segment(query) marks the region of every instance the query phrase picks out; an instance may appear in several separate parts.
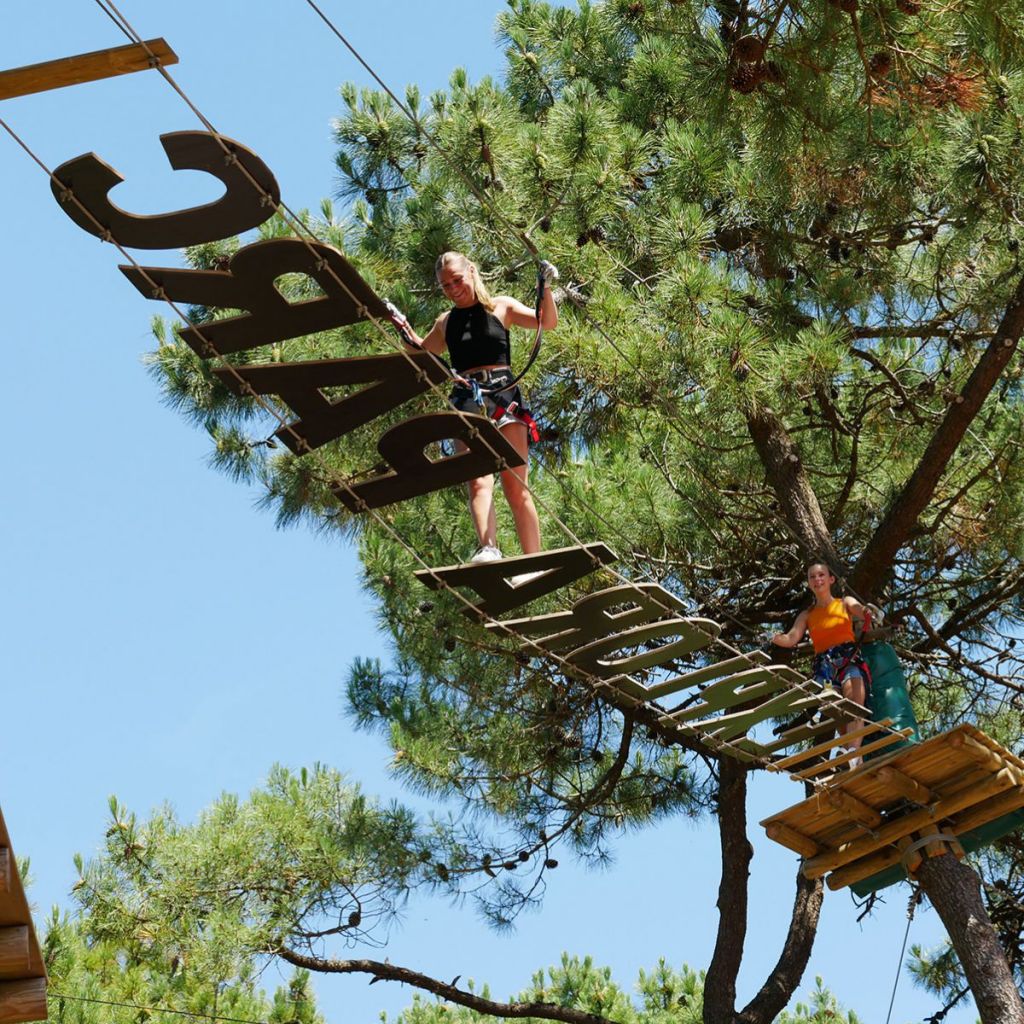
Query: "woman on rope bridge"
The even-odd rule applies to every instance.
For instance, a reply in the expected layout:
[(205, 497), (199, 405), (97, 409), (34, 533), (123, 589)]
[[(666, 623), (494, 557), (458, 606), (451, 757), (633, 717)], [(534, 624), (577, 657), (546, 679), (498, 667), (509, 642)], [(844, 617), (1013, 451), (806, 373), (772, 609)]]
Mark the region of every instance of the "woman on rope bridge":
[[(863, 706), (867, 700), (870, 684), (870, 671), (859, 653), (860, 642), (871, 621), (871, 612), (853, 597), (833, 597), (832, 592), (836, 577), (827, 562), (816, 561), (810, 564), (807, 571), (808, 586), (814, 598), (814, 604), (801, 612), (789, 632), (773, 634), (771, 643), (784, 648), (794, 648), (809, 633), (815, 652), (812, 668), (814, 678), (824, 685), (830, 684), (845, 697)], [(843, 734), (861, 727), (864, 722), (857, 720), (848, 723), (841, 729)], [(850, 742), (847, 749), (854, 750), (860, 747), (860, 738)], [(850, 761), (851, 770), (861, 764), (858, 756)]]
[[(452, 364), (455, 385), (448, 399), (461, 412), (487, 415), (523, 458), (523, 466), (501, 472), (501, 482), (514, 519), (523, 555), (541, 551), (539, 517), (527, 485), (528, 442), (539, 440), (536, 424), (524, 404), (519, 388), (512, 381), (509, 326), (549, 331), (558, 325), (558, 312), (550, 289), (543, 286), (558, 277), (556, 267), (545, 261), (540, 264), (537, 287), (542, 296), (536, 312), (509, 295), (490, 296), (474, 263), (461, 253), (449, 251), (439, 256), (434, 269), (440, 287), (454, 307), (439, 316), (425, 337), (420, 338), (396, 310), (392, 317), (407, 343), (441, 356), (447, 348)], [(469, 561), (473, 563), (499, 559), (493, 475), (469, 481), (469, 506), (479, 545)], [(466, 447), (457, 441), (457, 451)]]

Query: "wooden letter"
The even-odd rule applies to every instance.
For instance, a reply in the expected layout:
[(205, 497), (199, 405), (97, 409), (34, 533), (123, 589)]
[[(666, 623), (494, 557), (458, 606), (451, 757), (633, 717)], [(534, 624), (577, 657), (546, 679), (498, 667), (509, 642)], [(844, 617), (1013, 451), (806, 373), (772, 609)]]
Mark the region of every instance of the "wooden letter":
[[(379, 507), (428, 493), (502, 470), (523, 465), (524, 461), (488, 417), (450, 412), (441, 412), (412, 417), (387, 431), (378, 442), (378, 451), (394, 471), (346, 487), (339, 485), (332, 489), (340, 501), (353, 511)], [(432, 461), (423, 451), (429, 444), (451, 439), (462, 441), (468, 450)]]
[[(695, 618), (672, 618), (627, 630), (575, 649), (565, 657), (568, 661), (588, 673), (606, 679), (657, 666), (688, 655), (714, 641), (721, 631), (721, 626), (711, 620)], [(679, 637), (671, 643), (646, 651), (618, 658), (609, 657), (614, 653), (628, 647), (638, 646), (665, 637)]]
[[(437, 590), (444, 584), (453, 587), (468, 587), (482, 599), (471, 609), (464, 609), (465, 614), (472, 616), (479, 614), (494, 617), (553, 592), (590, 574), (599, 565), (610, 564), (616, 560), (615, 554), (601, 542), (475, 564), (468, 564), (418, 571), (414, 574), (429, 588)], [(516, 585), (510, 583), (511, 577), (536, 572), (543, 574), (535, 579)], [(504, 632), (501, 625), (489, 622), (485, 627), (500, 634)]]
[[(301, 454), (338, 438), (384, 414), (436, 385), (446, 384), (449, 379), (444, 367), (428, 352), (411, 353), (245, 366), (215, 369), (214, 374), (229, 388), (240, 395), (245, 389), (240, 377), (256, 394), (278, 394), (300, 418), (275, 432), (276, 436), (294, 452)], [(331, 401), (325, 397), (321, 389), (356, 383), (370, 384), (351, 395)]]
[(800, 682), (803, 678), (800, 674), (784, 666), (770, 665), (738, 673), (707, 687), (701, 695), (701, 701), (673, 714), (672, 720), (679, 723), (687, 722), (744, 703), (759, 701), (794, 683)]
[(671, 593), (657, 584), (645, 583), (612, 587), (587, 596), (576, 602), (570, 610), (540, 616), (511, 620), (507, 624), (528, 637), (540, 637), (539, 643), (545, 650), (556, 652), (576, 648), (616, 634), (625, 629), (662, 619), (684, 609), (683, 603)]
[[(183, 329), (179, 335), (200, 356), (224, 355), (356, 323), (369, 316), (387, 317), (386, 307), (343, 254), (332, 246), (293, 239), (270, 239), (241, 248), (231, 259), (228, 270), (184, 270), (168, 268), (120, 266), (121, 270), (143, 295), (217, 308), (246, 310), (246, 313)], [(274, 287), (276, 279), (288, 273), (302, 273), (314, 278), (326, 294), (322, 297), (291, 303)], [(154, 294), (154, 284), (163, 294)]]
[(766, 719), (800, 712), (807, 709), (819, 707), (824, 702), (818, 694), (809, 695), (796, 687), (784, 691), (755, 708), (721, 716), (704, 722), (695, 723), (691, 728), (698, 733), (702, 731), (720, 740), (729, 741), (738, 736), (745, 735), (748, 730)]
[[(236, 141), (219, 137), (232, 155), (228, 158), (216, 136), (204, 131), (188, 131), (165, 134), (159, 138), (173, 169), (203, 170), (221, 180), (228, 191), (216, 202), (161, 215), (141, 216), (129, 213), (112, 204), (107, 194), (125, 178), (91, 152), (57, 166), (51, 187), (63, 210), (82, 229), (101, 238), (107, 232), (122, 246), (149, 249), (169, 249), (222, 239), (255, 227), (273, 215), (280, 200), (279, 187), (272, 173), (255, 153)], [(259, 190), (247, 179), (244, 168), (271, 200), (265, 202)]]

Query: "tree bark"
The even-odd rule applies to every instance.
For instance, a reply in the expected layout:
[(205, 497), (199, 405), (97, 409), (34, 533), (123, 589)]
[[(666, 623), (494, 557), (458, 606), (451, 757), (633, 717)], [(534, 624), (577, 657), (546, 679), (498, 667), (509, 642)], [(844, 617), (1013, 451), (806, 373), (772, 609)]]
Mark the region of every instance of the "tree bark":
[(715, 949), (705, 978), (703, 1016), (704, 1024), (733, 1024), (735, 1017), (736, 979), (740, 968), (747, 928), (749, 866), (754, 852), (746, 836), (746, 784), (747, 768), (735, 758), (721, 757), (719, 763), (718, 812), (722, 867), (718, 899), (719, 920)]
[(759, 991), (738, 1016), (738, 1024), (770, 1024), (787, 1005), (802, 978), (812, 951), (823, 901), (824, 889), (823, 879), (807, 879), (799, 869), (797, 875), (797, 890), (789, 928), (782, 952), (776, 965)]
[(918, 871), (919, 883), (940, 916), (959, 958), (972, 993), (982, 1024), (1024, 1024), (1024, 1008), (1004, 951), (985, 908), (977, 875), (969, 866), (960, 862), (949, 852), (935, 858), (925, 858)]
[(871, 599), (891, 569), (897, 553), (910, 537), (965, 433), (1015, 352), (1024, 328), (1024, 277), (1017, 287), (997, 330), (960, 393), (950, 405), (909, 480), (895, 499), (858, 560), (849, 580), (851, 589), (864, 600)]
[(769, 408), (763, 407), (747, 413), (747, 427), (767, 474), (768, 482), (777, 495), (782, 517), (803, 548), (807, 558), (823, 558), (838, 572), (842, 572), (843, 566), (833, 543), (831, 534), (815, 493), (804, 470), (799, 453), (782, 420)]

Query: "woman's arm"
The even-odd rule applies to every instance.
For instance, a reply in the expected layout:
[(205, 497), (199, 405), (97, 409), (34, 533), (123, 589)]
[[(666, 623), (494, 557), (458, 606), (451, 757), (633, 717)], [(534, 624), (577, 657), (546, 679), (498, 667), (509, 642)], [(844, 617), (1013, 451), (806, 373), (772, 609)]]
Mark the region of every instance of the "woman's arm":
[(848, 596), (843, 599), (845, 610), (852, 620), (855, 637), (859, 638), (870, 628), (871, 616), (867, 608), (852, 596)]
[(400, 329), (403, 334), (407, 333), (413, 341), (406, 341), (410, 348), (423, 349), (436, 355), (442, 355), (446, 348), (445, 333), (448, 311), (438, 317), (425, 337), (420, 337), (403, 316), (401, 323), (393, 314), (392, 319)]
[[(536, 329), (538, 322), (535, 311), (518, 300), (509, 296), (496, 296), (494, 300), (501, 320), (506, 328), (513, 325), (529, 329)], [(558, 316), (557, 307), (550, 288), (545, 288), (541, 306), (540, 325), (546, 330), (552, 330), (558, 325)]]
[(774, 634), (770, 639), (773, 644), (785, 648), (792, 648), (801, 642), (807, 630), (808, 610), (804, 610), (800, 613), (791, 629), (785, 633)]

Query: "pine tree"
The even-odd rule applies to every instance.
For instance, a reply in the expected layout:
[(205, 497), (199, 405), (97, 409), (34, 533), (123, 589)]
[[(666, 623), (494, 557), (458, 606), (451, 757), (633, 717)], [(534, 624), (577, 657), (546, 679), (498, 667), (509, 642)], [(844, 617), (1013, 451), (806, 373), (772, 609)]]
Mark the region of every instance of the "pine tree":
[[(925, 727), (935, 731), (969, 718), (1017, 738), (1024, 667), (1015, 639), (1024, 613), (1020, 337), (1024, 324), (1020, 148), (1024, 93), (1024, 4), (966, 1), (951, 9), (907, 3), (608, 0), (565, 9), (534, 0), (511, 0), (497, 27), (506, 56), (505, 80), (472, 83), (456, 68), (447, 90), (424, 99), (410, 86), (403, 111), (383, 94), (342, 87), (337, 166), (351, 218), (337, 219), (330, 204), (308, 223), (322, 239), (344, 247), (366, 277), (424, 326), (443, 308), (432, 278), (433, 257), (449, 247), (472, 253), (493, 291), (528, 296), (535, 250), (562, 267), (563, 324), (547, 341), (527, 386), (545, 427), (532, 479), (549, 543), (599, 538), (617, 549), (629, 574), (662, 582), (742, 646), (791, 619), (801, 600), (804, 559), (828, 557), (860, 598), (885, 604)], [(451, 599), (428, 600), (411, 577), (415, 561), (388, 533), (393, 528), (432, 566), (461, 561), (473, 538), (456, 489), (387, 509), (385, 528), (338, 508), (329, 481), (374, 465), (381, 421), (307, 459), (266, 449), (261, 441), (273, 428), (251, 401), (230, 396), (181, 342), (164, 341), (153, 360), (168, 399), (211, 431), (216, 466), (259, 483), (281, 523), (302, 519), (358, 540), (368, 586), (394, 642), (394, 666), (355, 662), (348, 693), (357, 721), (388, 734), (409, 785), (465, 804), (466, 817), (434, 826), (425, 881), (476, 895), (499, 926), (530, 901), (559, 844), (599, 857), (619, 826), (648, 827), (667, 815), (717, 810), (723, 849), (720, 932), (703, 995), (706, 1024), (770, 1022), (787, 1004), (808, 960), (822, 898), (821, 885), (798, 877), (791, 926), (779, 965), (747, 1007), (736, 1009), (734, 988), (746, 930), (746, 768), (695, 742), (671, 748), (578, 683), (466, 622)], [(968, 943), (952, 935), (984, 1021), (1022, 1019), (1011, 972), (990, 926)], [(239, 354), (237, 362), (294, 361), (388, 350), (380, 333), (367, 326)], [(920, 879), (939, 909), (957, 896), (981, 908), (975, 876), (948, 857), (929, 860)], [(210, 267), (233, 249), (233, 241), (191, 251), (193, 266)], [(308, 279), (282, 282), (294, 298), (312, 295)], [(289, 947), (293, 962), (316, 968), (319, 960)], [(261, 229), (266, 237), (287, 230), (277, 219)]]

